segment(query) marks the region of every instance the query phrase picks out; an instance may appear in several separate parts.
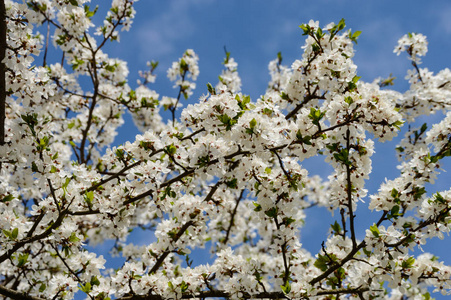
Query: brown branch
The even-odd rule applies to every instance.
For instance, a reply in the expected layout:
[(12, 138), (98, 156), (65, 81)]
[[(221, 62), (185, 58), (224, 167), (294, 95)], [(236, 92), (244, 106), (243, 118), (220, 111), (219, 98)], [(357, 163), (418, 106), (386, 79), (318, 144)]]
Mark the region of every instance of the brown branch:
[(3, 0), (0, 3), (0, 16), (1, 20), (0, 25), (0, 146), (4, 145), (5, 141), (5, 129), (6, 107), (6, 67), (3, 61), (6, 53), (7, 39), (6, 40), (7, 31), (6, 14), (5, 1)]
[[(320, 96), (314, 94), (312, 95), (306, 95), (308, 96), (304, 97), (304, 101), (303, 101), (297, 105), (294, 109), (285, 116), (286, 121), (287, 120), (294, 116), (300, 109), (310, 101), (314, 99), (320, 99), (324, 100), (325, 98), (325, 96), (324, 95)], [(318, 88), (316, 88), (314, 92), (315, 93)]]
[(28, 232), (26, 237), (29, 238), (30, 238), (43, 218), (45, 216), (45, 212), (43, 210), (41, 213), (36, 219), (33, 224), (31, 229)]
[(236, 201), (236, 204), (232, 213), (231, 214), (231, 219), (228, 228), (226, 232), (226, 236), (223, 242), (221, 243), (226, 244), (227, 244), (230, 234), (232, 228), (234, 224), (234, 219), (237, 212), (238, 207), (241, 200), (244, 194), (244, 189), (243, 189), (240, 194)]
[[(163, 253), (157, 260), (155, 264), (152, 268), (148, 273), (151, 274), (155, 273), (161, 266), (166, 258), (172, 251), (168, 247)], [(185, 232), (190, 226), (194, 224), (194, 221), (190, 220), (191, 221), (186, 222), (178, 231), (175, 235), (172, 241), (174, 242), (174, 243), (178, 241), (179, 239)]]
[(411, 230), (410, 231), (406, 236), (395, 243), (384, 243), (386, 247), (393, 247), (395, 248), (401, 245), (406, 241), (412, 238), (412, 233), (416, 232), (429, 225), (439, 222), (440, 219), (447, 216), (451, 210), (451, 207), (446, 207), (448, 208), (443, 209), (440, 213), (433, 218), (430, 218), (419, 223), (417, 227)]
[[(131, 7), (132, 5), (133, 4), (128, 1), (127, 0), (124, 6), (124, 10), (120, 17), (119, 15), (117, 20), (118, 21), (114, 24), (112, 29), (107, 36), (104, 36), (104, 38), (102, 42), (100, 44), (95, 51), (96, 54), (105, 44), (113, 35), (114, 32), (118, 26), (122, 24), (122, 20), (126, 17), (128, 6), (127, 8), (127, 4), (130, 4)], [(85, 34), (85, 38), (87, 38), (86, 33)]]
[(327, 128), (317, 131), (312, 137), (312, 138), (316, 138), (320, 136), (322, 134), (328, 131), (334, 130), (334, 129), (348, 125), (355, 121), (359, 120), (362, 116), (363, 117), (362, 115), (358, 115), (358, 116), (351, 118), (350, 119), (343, 122)]
[[(87, 191), (93, 191), (95, 190), (102, 185), (112, 180), (117, 178), (122, 175), (128, 170), (142, 163), (144, 161), (138, 161), (130, 165), (126, 166), (118, 172), (109, 177), (105, 179), (103, 179), (86, 190)], [(86, 192), (84, 191), (82, 192), (79, 193), (82, 194)]]
[(8, 297), (15, 300), (45, 300), (45, 299), (34, 296), (29, 295), (25, 294), (25, 293), (10, 289), (1, 285), (0, 286), (0, 294), (4, 296)]
[[(283, 281), (285, 285), (288, 281), (290, 276), (290, 269), (291, 263), (289, 266), (287, 255), (287, 241), (285, 240), (283, 244), (280, 246), (282, 254), (283, 261), (284, 267), (284, 272)], [(278, 230), (282, 229), (281, 228), (280, 224), (279, 224), (277, 215), (273, 217), (273, 219)]]
[[(177, 108), (178, 104), (180, 100), (180, 98), (185, 88), (181, 85), (179, 89), (179, 90), (176, 102), (174, 106), (170, 108), (169, 108), (172, 114), (172, 125), (174, 128), (175, 124), (175, 112)], [(183, 74), (181, 76), (181, 82), (183, 83), (188, 72), (188, 70), (184, 70)]]
[[(348, 204), (347, 204), (350, 216), (350, 223), (349, 228), (350, 226), (351, 237), (353, 248), (353, 249), (357, 248), (357, 245), (355, 232), (354, 219), (355, 217), (352, 206), (353, 206), (352, 195), (351, 169), (350, 165), (346, 163), (346, 169), (347, 191), (347, 196)], [(348, 156), (351, 148), (350, 141), (350, 132), (349, 127), (346, 131), (346, 148), (348, 152)]]
[(49, 42), (50, 28), (50, 23), (51, 22), (47, 21), (47, 31), (46, 36), (45, 47), (43, 59), (43, 67), (46, 67), (47, 63), (47, 58)]
[[(173, 239), (172, 238), (173, 243), (177, 242), (180, 238), (190, 226), (194, 225), (195, 223), (196, 222), (192, 220), (201, 212), (199, 211), (200, 212), (195, 212), (193, 216), (190, 215), (191, 219), (191, 220), (185, 223), (178, 231), (174, 236)], [(155, 264), (152, 268), (148, 273), (151, 274), (155, 273), (160, 267), (163, 263), (166, 258), (172, 251), (168, 247), (163, 253), (157, 260)], [(214, 194), (222, 183), (221, 181), (218, 181), (211, 189), (209, 193), (207, 195), (204, 200), (205, 201), (207, 202), (211, 200)]]
[[(332, 266), (320, 275), (312, 279), (309, 283), (309, 284), (314, 285), (322, 280), (326, 278), (335, 271), (341, 267), (350, 260), (354, 258), (354, 256), (358, 251), (366, 246), (366, 242), (362, 241), (355, 248), (353, 247), (352, 251), (338, 263), (331, 265)], [(376, 225), (379, 226), (385, 219), (386, 221), (386, 215), (389, 213), (385, 211), (379, 220)]]
[[(196, 293), (186, 293), (181, 296), (181, 299), (194, 299), (217, 298), (223, 298), (227, 299), (231, 298), (234, 294), (229, 292), (213, 290), (214, 291), (203, 291)], [(246, 292), (242, 292), (243, 296), (239, 298), (246, 299), (288, 299), (286, 295), (282, 292), (272, 291), (274, 292), (262, 292), (254, 294), (250, 294)], [(352, 294), (357, 294), (367, 292), (370, 290), (366, 287), (364, 288), (345, 288), (330, 290), (319, 291), (315, 293), (316, 296), (329, 295)], [(132, 295), (121, 297), (116, 300), (162, 300), (166, 299), (159, 295), (152, 294), (148, 295)]]
[(85, 156), (85, 146), (88, 139), (88, 134), (90, 129), (92, 125), (93, 116), (93, 112), (96, 105), (99, 91), (99, 86), (100, 82), (98, 78), (97, 64), (95, 54), (91, 48), (92, 58), (91, 64), (92, 70), (88, 68), (92, 81), (94, 89), (92, 100), (91, 104), (89, 108), (87, 122), (86, 127), (82, 131), (82, 138), (79, 149), (80, 151), (79, 163), (83, 164), (88, 162)]
[(27, 237), (15, 243), (12, 247), (12, 248), (5, 252), (0, 256), (0, 263), (4, 262), (6, 260), (11, 257), (12, 254), (27, 244), (43, 239), (51, 235), (54, 229), (58, 228), (61, 224), (64, 218), (68, 213), (67, 209), (60, 213), (58, 217), (54, 223), (42, 233), (38, 235), (31, 237)]

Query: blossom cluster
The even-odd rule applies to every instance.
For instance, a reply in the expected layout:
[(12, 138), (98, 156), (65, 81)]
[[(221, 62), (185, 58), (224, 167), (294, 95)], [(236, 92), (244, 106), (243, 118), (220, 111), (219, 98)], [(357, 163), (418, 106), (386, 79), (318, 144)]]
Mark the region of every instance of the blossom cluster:
[[(49, 0), (19, 2), (8, 0), (6, 4), (8, 33), (5, 63), (7, 88), (4, 144), (0, 148), (0, 294), (14, 299), (71, 299), (81, 294), (93, 299), (263, 298), (267, 299), (300, 298), (329, 299), (343, 295), (350, 299), (400, 299), (429, 299), (428, 287), (447, 295), (451, 291), (451, 269), (430, 253), (415, 255), (413, 250), (422, 246), (431, 238), (443, 239), (450, 230), (451, 190), (428, 192), (426, 183), (433, 183), (445, 158), (451, 155), (450, 71), (446, 69), (436, 74), (418, 67), (418, 57), (426, 54), (426, 38), (418, 33), (402, 37), (395, 51), (407, 51), (415, 67), (407, 73), (411, 88), (403, 94), (387, 89), (379, 82), (367, 83), (360, 80), (353, 58), (359, 31), (345, 30), (344, 20), (321, 27), (315, 20), (299, 26), (306, 37), (302, 56), (289, 67), (282, 65), (282, 54), (269, 63), (270, 81), (264, 94), (254, 100), (242, 93), (237, 62), (227, 53), (219, 84), (194, 104), (190, 104), (176, 117), (181, 98), (191, 98), (199, 72), (197, 54), (189, 48), (169, 69), (167, 73), (179, 95), (162, 95), (148, 86), (155, 83), (156, 62), (149, 63), (135, 89), (128, 84), (128, 64), (103, 52), (104, 44), (119, 40), (119, 29), (128, 30), (135, 14), (133, 0), (114, 0), (102, 26), (97, 27), (91, 22), (97, 10), (89, 8), (89, 1)], [(379, 143), (391, 140), (399, 134), (403, 125), (440, 110), (448, 111), (442, 121), (409, 129), (397, 147), (400, 160), (398, 176), (381, 184), (377, 193), (369, 195), (365, 182), (371, 178), (372, 157)], [(331, 230), (317, 254), (308, 252), (303, 245), (303, 227), (310, 209), (315, 206), (326, 207), (330, 213)], [(129, 112), (142, 133), (119, 147), (112, 144), (125, 112)], [(104, 256), (95, 252), (96, 246), (108, 240), (115, 240), (111, 253), (123, 257), (123, 265), (112, 271)], [(327, 178), (309, 174), (305, 162), (320, 154), (334, 170)], [(366, 199), (378, 220), (363, 232), (355, 224), (355, 217)], [(132, 230), (144, 230), (149, 237), (140, 247), (128, 241)], [(47, 21), (52, 31), (52, 40), (44, 40), (35, 27)], [(62, 59), (46, 58), (47, 45), (53, 42), (62, 53)], [(212, 257), (207, 264), (197, 263), (199, 252), (211, 251)], [(173, 122), (167, 122), (160, 114), (160, 110), (170, 110)]]

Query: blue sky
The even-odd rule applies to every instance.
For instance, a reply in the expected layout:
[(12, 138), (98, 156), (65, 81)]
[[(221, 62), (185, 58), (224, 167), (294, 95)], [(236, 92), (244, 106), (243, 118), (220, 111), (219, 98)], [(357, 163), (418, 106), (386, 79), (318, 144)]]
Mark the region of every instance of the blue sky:
[[(312, 19), (320, 21), (321, 26), (344, 18), (349, 29), (362, 31), (356, 50), (355, 62), (362, 80), (371, 81), (378, 76), (387, 77), (392, 73), (396, 78), (394, 88), (402, 92), (408, 87), (403, 77), (411, 66), (405, 55), (397, 56), (392, 52), (400, 36), (410, 32), (423, 33), (428, 37), (429, 51), (421, 66), (436, 72), (450, 66), (451, 32), (451, 1), (443, 0), (421, 1), (417, 0), (405, 1), (351, 1), (329, 0), (311, 1), (289, 0), (229, 0), (225, 1), (205, 0), (140, 0), (135, 6), (137, 14), (130, 32), (122, 32), (120, 42), (109, 45), (105, 50), (112, 57), (117, 57), (127, 61), (130, 71), (130, 84), (133, 88), (139, 70), (145, 69), (146, 61), (155, 60), (160, 62), (156, 83), (151, 87), (162, 95), (176, 96), (177, 92), (166, 77), (166, 71), (173, 61), (178, 59), (186, 49), (191, 48), (199, 55), (200, 74), (194, 95), (184, 104), (196, 102), (199, 96), (205, 93), (207, 81), (216, 84), (221, 70), (225, 46), (238, 63), (238, 70), (243, 82), (242, 91), (255, 99), (265, 91), (269, 77), (267, 69), (268, 62), (276, 57), (280, 50), (283, 56), (283, 64), (289, 65), (302, 55), (301, 48), (304, 38), (298, 26)], [(393, 149), (398, 142), (394, 141), (383, 145), (376, 144), (373, 166), (374, 181), (367, 186), (371, 193), (377, 191), (377, 186), (386, 178), (394, 178), (398, 173), (395, 166), (397, 162)], [(319, 249), (322, 241), (318, 236), (326, 238), (330, 222), (322, 223), (326, 210), (315, 210), (307, 219), (302, 240), (308, 250), (315, 252)], [(451, 245), (449, 237), (447, 241), (432, 241), (425, 249), (437, 254), (450, 265), (451, 259), (447, 250)], [(363, 238), (364, 228), (370, 226), (376, 217), (366, 212), (366, 204), (361, 204), (357, 212), (357, 224), (361, 226), (359, 237)], [(116, 140), (118, 144), (133, 139), (137, 132), (129, 118)], [(308, 165), (310, 172), (327, 176), (329, 169), (317, 160), (321, 168)], [(449, 189), (449, 175), (442, 174), (437, 183), (441, 189)], [(132, 240), (136, 241), (141, 238), (138, 232)], [(106, 7), (101, 4), (99, 17)], [(92, 0), (92, 5), (104, 2)], [(447, 169), (451, 165), (448, 158)]]
[(224, 45), (239, 64), (239, 70), (243, 80), (243, 92), (255, 97), (262, 93), (268, 80), (267, 63), (276, 57), (277, 52), (281, 51), (284, 57), (284, 63), (289, 64), (301, 55), (300, 47), (303, 43), (302, 31), (297, 26), (312, 19), (317, 20), (324, 25), (332, 21), (337, 22), (344, 17), (349, 28), (362, 31), (355, 59), (360, 76), (369, 81), (378, 76), (388, 76), (391, 72), (400, 79), (404, 77), (405, 71), (409, 64), (405, 57), (397, 57), (392, 51), (398, 39), (407, 32), (418, 32), (428, 36), (430, 48), (428, 55), (424, 60), (424, 65), (436, 71), (451, 61), (446, 50), (451, 47), (451, 2), (442, 0), (426, 1), (363, 1), (335, 1), (323, 0), (310, 2), (294, 0), (230, 0), (226, 1), (204, 0), (172, 0), (168, 1), (142, 0), (136, 3), (137, 14), (131, 32), (121, 34), (121, 43), (110, 50), (110, 55), (120, 57), (128, 61), (131, 72), (131, 78), (136, 78), (136, 71), (151, 59), (160, 61), (158, 86), (165, 82), (165, 72), (172, 62), (188, 48), (194, 49), (200, 58), (199, 96), (205, 91), (205, 82), (216, 80), (221, 68), (221, 62), (224, 55)]

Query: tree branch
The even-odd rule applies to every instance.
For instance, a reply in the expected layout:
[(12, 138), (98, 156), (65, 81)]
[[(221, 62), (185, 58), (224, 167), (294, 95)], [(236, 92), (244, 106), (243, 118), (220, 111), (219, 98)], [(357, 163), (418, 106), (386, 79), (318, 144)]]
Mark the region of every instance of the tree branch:
[[(224, 291), (219, 291), (216, 290), (212, 291), (203, 291), (196, 293), (186, 293), (181, 296), (181, 299), (194, 299), (217, 298), (223, 298), (227, 299), (231, 298), (234, 294)], [(253, 294), (242, 292), (243, 294), (242, 299), (290, 299), (282, 292), (278, 292), (274, 291), (272, 292), (264, 292)], [(345, 288), (330, 290), (319, 291), (315, 294), (319, 296), (326, 295), (354, 294), (363, 293), (369, 291), (369, 288), (365, 287), (366, 288)], [(166, 299), (159, 295), (151, 294), (149, 295), (131, 295), (119, 298), (116, 300), (162, 300)]]
[(1, 285), (0, 286), (0, 294), (4, 296), (8, 297), (15, 300), (45, 300), (45, 299), (34, 296), (29, 295), (25, 294), (25, 293), (10, 289)]
[(4, 145), (5, 141), (5, 129), (6, 107), (6, 67), (3, 61), (5, 57), (7, 44), (6, 36), (7, 34), (6, 15), (5, 0), (0, 0), (0, 16), (1, 20), (0, 25), (0, 146)]
[(226, 236), (222, 242), (223, 244), (227, 244), (227, 242), (228, 242), (231, 230), (234, 224), (234, 219), (237, 212), (238, 207), (241, 200), (244, 194), (244, 189), (243, 189), (240, 194), (236, 201), (236, 204), (232, 213), (231, 214), (231, 219), (229, 223), (229, 225), (226, 232)]
[[(347, 191), (347, 198), (348, 202), (347, 204), (350, 216), (350, 221), (349, 228), (350, 226), (351, 237), (353, 248), (354, 250), (357, 246), (357, 245), (355, 233), (354, 218), (355, 218), (353, 210), (352, 192), (351, 171), (351, 166), (348, 164), (346, 164), (346, 169)], [(348, 156), (351, 148), (350, 141), (350, 132), (349, 127), (346, 131), (346, 148), (348, 152)]]
[[(156, 272), (160, 267), (163, 263), (164, 261), (171, 251), (170, 251), (168, 247), (163, 253), (157, 260), (155, 264), (152, 268), (148, 273), (148, 274), (152, 274)], [(194, 221), (190, 220), (191, 221), (186, 222), (178, 231), (173, 239), (173, 241), (174, 243), (178, 241), (179, 239), (185, 232), (190, 226), (194, 224)]]

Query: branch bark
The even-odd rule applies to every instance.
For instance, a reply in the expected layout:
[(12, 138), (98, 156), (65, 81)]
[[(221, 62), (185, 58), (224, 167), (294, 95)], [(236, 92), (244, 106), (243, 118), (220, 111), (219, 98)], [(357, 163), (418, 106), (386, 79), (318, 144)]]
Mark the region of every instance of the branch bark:
[(5, 1), (3, 0), (0, 3), (0, 15), (1, 19), (0, 26), (0, 146), (5, 144), (5, 134), (6, 102), (6, 67), (3, 61), (5, 57), (7, 44), (6, 39), (7, 30)]

